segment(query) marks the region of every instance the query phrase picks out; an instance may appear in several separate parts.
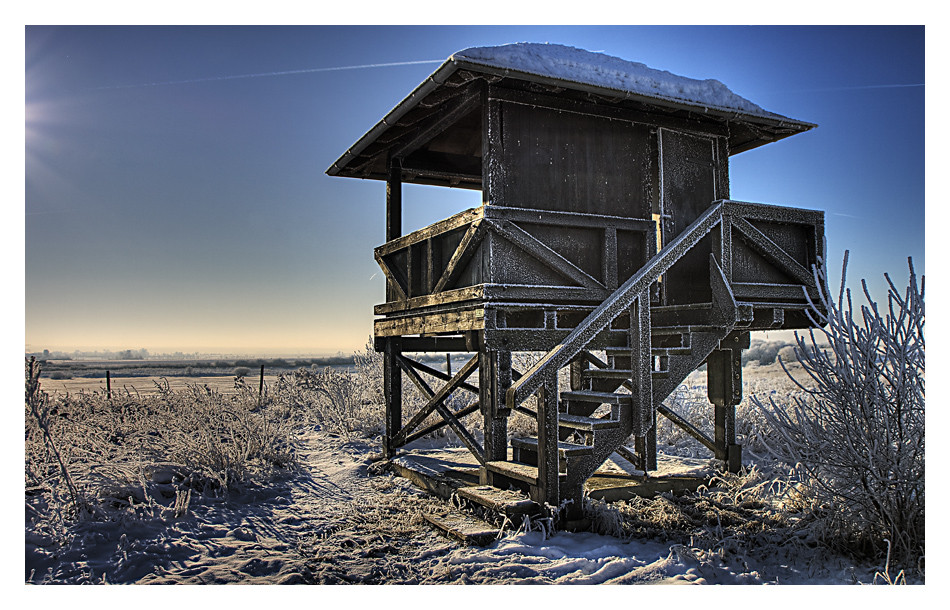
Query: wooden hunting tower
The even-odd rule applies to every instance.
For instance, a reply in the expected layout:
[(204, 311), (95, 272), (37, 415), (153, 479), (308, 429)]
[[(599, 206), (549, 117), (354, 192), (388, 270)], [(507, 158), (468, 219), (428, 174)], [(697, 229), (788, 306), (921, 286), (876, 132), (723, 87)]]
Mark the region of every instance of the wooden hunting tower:
[[(749, 346), (749, 330), (805, 328), (812, 324), (806, 312), (818, 289), (812, 271), (825, 249), (822, 212), (729, 200), (728, 156), (811, 129), (814, 125), (771, 113), (732, 93), (717, 80), (697, 81), (604, 55), (546, 43), (465, 49), (451, 57), (328, 169), (328, 175), (386, 180), (386, 241), (374, 253), (387, 279), (386, 302), (375, 307), (375, 348), (385, 354), (386, 455), (441, 426), (450, 426), (479, 462), (483, 486), (520, 489), (536, 501), (579, 508), (585, 481), (615, 451), (645, 472), (656, 468), (656, 417), (659, 412), (703, 443), (734, 472), (741, 466), (741, 448), (735, 440), (735, 407), (741, 400), (741, 350)], [(482, 190), (482, 205), (405, 235), (401, 234), (402, 182)], [(713, 437), (691, 425), (661, 402), (701, 364), (707, 363)], [(406, 357), (414, 352), (467, 352), (475, 355), (452, 376)], [(508, 438), (507, 419), (515, 410), (537, 420), (537, 438)], [(424, 394), (427, 404), (408, 419), (402, 414), (403, 374)], [(478, 393), (478, 403), (454, 413), (445, 400), (458, 389)], [(538, 362), (527, 370), (512, 370), (512, 352), (540, 352)], [(481, 441), (460, 419), (478, 410), (485, 421)], [(558, 371), (569, 369), (569, 388), (559, 388)], [(422, 374), (447, 382), (433, 390)], [(477, 369), (478, 387), (466, 382)], [(421, 426), (434, 413), (440, 421)], [(624, 446), (632, 435), (635, 452)]]

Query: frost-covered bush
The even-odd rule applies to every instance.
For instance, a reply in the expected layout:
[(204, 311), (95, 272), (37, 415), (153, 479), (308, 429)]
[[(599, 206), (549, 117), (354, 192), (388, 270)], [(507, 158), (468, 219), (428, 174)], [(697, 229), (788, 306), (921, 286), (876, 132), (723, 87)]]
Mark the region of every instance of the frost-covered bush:
[(775, 364), (777, 357), (782, 350), (791, 346), (787, 343), (783, 341), (769, 341), (753, 340), (749, 348), (743, 351), (741, 360), (744, 365), (754, 362), (761, 366)]
[[(804, 497), (832, 541), (855, 551), (868, 551), (883, 559), (890, 540), (892, 562), (915, 569), (924, 554), (924, 325), (925, 319), (923, 277), (919, 289), (911, 260), (909, 284), (903, 295), (885, 274), (889, 286), (887, 310), (881, 311), (862, 282), (867, 304), (854, 310), (850, 290), (845, 290), (846, 252), (837, 303), (825, 292), (820, 297), (827, 315), (814, 314), (821, 328), (797, 339), (796, 355), (805, 378), (794, 379), (804, 394), (792, 397), (790, 405), (754, 400), (776, 432), (771, 449), (776, 456), (800, 470)], [(815, 271), (822, 287), (826, 276), (823, 268)], [(819, 343), (816, 334), (828, 341)]]
[(370, 344), (365, 350), (355, 355), (355, 371), (341, 370), (329, 367), (319, 368), (314, 365), (309, 368), (301, 368), (279, 376), (273, 392), (274, 403), (289, 417), (316, 425), (327, 431), (347, 438), (356, 437), (368, 437), (381, 433), (384, 422), (385, 405), (383, 397), (382, 376), (382, 355), (374, 352)]
[(301, 425), (295, 420), (285, 418), (273, 403), (244, 386), (235, 394), (226, 396), (198, 384), (181, 391), (171, 391), (166, 381), (158, 383), (155, 392), (146, 394), (113, 392), (111, 396), (104, 392), (52, 395), (40, 389), (38, 362), (26, 363), (25, 438), (25, 482), (28, 544), (43, 546), (63, 544), (76, 532), (75, 526), (88, 521), (121, 521), (129, 519), (174, 519), (187, 514), (190, 504), (204, 496), (223, 496), (250, 486), (265, 485), (291, 468), (296, 463), (296, 434)]

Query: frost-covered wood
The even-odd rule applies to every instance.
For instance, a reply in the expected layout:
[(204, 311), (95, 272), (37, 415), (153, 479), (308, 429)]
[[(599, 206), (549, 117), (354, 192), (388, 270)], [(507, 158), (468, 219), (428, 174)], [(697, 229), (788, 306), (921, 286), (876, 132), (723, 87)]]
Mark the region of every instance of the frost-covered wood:
[[(406, 373), (428, 405), (403, 427), (395, 394), (389, 420), (388, 451), (423, 433), (422, 419), (438, 412), (482, 463), (481, 481), (515, 486), (553, 507), (573, 502), (567, 513), (578, 516), (585, 480), (633, 434), (641, 467), (656, 469), (656, 406), (715, 350), (728, 350), (730, 364), (748, 343), (748, 330), (809, 327), (807, 294), (818, 294), (808, 270), (825, 251), (822, 213), (729, 201), (729, 156), (815, 127), (771, 113), (736, 95), (718, 81), (685, 78), (622, 59), (562, 46), (521, 43), (468, 49), (455, 54), (327, 170), (330, 175), (388, 180), (387, 241), (373, 252), (387, 280), (387, 301), (375, 308), (375, 346), (394, 353), (386, 362), (390, 385)], [(477, 352), (483, 447), (441, 399), (452, 389), (433, 390), (421, 375), (428, 373), (400, 354), (439, 348)], [(405, 235), (399, 235), (403, 182), (481, 189), (482, 205)], [(715, 452), (734, 472), (741, 467), (729, 400), (717, 402)], [(516, 465), (508, 467), (508, 415), (517, 411), (535, 419), (539, 438), (514, 443)], [(543, 352), (537, 364), (518, 377), (511, 371), (511, 352)], [(560, 453), (568, 434), (581, 434), (589, 451)], [(557, 385), (561, 370), (572, 367), (571, 393)], [(591, 358), (591, 350), (611, 349), (606, 363)], [(711, 375), (733, 375), (733, 368), (711, 366)], [(592, 418), (596, 410), (610, 406), (609, 414)], [(527, 406), (536, 394), (540, 402), (536, 411)]]

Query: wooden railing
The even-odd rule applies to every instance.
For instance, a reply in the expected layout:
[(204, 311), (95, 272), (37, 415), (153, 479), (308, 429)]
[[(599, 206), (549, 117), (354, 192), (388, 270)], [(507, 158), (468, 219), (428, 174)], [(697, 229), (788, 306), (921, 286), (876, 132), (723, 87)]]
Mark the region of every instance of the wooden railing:
[(513, 409), (539, 390), (552, 379), (556, 379), (557, 371), (567, 365), (579, 355), (598, 334), (607, 328), (619, 316), (630, 311), (635, 302), (639, 300), (639, 310), (649, 316), (649, 287), (655, 282), (716, 226), (722, 221), (724, 202), (720, 201), (711, 207), (685, 230), (658, 253), (599, 306), (560, 343), (548, 352), (516, 382), (507, 390), (506, 401), (508, 408)]

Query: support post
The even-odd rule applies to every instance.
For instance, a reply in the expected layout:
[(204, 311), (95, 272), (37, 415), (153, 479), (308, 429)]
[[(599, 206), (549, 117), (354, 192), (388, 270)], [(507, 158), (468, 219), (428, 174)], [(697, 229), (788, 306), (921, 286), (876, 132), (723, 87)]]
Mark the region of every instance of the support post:
[(629, 341), (631, 348), (631, 360), (633, 396), (633, 429), (635, 436), (635, 447), (640, 458), (640, 467), (646, 472), (657, 469), (656, 442), (656, 416), (653, 399), (652, 375), (653, 371), (652, 336), (650, 304), (650, 288), (639, 294), (630, 313)]
[(556, 508), (559, 503), (559, 458), (557, 445), (558, 441), (558, 406), (557, 379), (555, 377), (545, 381), (538, 393), (538, 497), (532, 499), (539, 502), (544, 502)]
[(578, 358), (570, 363), (570, 390), (575, 391), (586, 389), (592, 389), (589, 387), (585, 387), (585, 385), (590, 385), (589, 381), (585, 381), (585, 372), (589, 370), (590, 362), (585, 358)]
[(400, 431), (402, 424), (402, 372), (396, 361), (401, 352), (398, 338), (385, 338), (383, 354), (383, 373), (384, 397), (386, 410), (385, 417), (385, 434), (383, 440), (384, 455), (387, 460), (395, 456), (396, 448), (392, 441)]
[(644, 436), (635, 436), (635, 451), (637, 459), (636, 466), (648, 475), (650, 471), (655, 471), (657, 467), (656, 422), (656, 415), (654, 410), (653, 419), (653, 426)]
[[(394, 158), (389, 161), (389, 175), (387, 180), (386, 195), (385, 239), (387, 243), (401, 236), (402, 232), (402, 176), (401, 159)], [(389, 302), (397, 299), (400, 292), (393, 279), (388, 279), (386, 289), (386, 301)], [(407, 287), (407, 291), (412, 290)]]
[(736, 444), (735, 421), (735, 407), (742, 401), (741, 349), (719, 349), (712, 352), (707, 359), (707, 391), (709, 400), (714, 404), (715, 458), (724, 461), (729, 472), (738, 472), (741, 468), (741, 445)]
[[(507, 461), (508, 453), (507, 430), (507, 419), (509, 412), (504, 403), (505, 395), (512, 382), (511, 361), (511, 352), (504, 350), (490, 350), (483, 348), (479, 353), (479, 399), (484, 426), (484, 448), (486, 461)], [(490, 473), (483, 469), (479, 480), (483, 484), (492, 484)]]
[(386, 241), (389, 242), (401, 236), (402, 232), (402, 180), (402, 173), (401, 160), (397, 158), (390, 160), (389, 171), (386, 192)]
[(259, 407), (261, 404), (263, 399), (264, 379), (264, 375), (265, 365), (262, 364), (260, 370), (259, 390), (258, 405)]

